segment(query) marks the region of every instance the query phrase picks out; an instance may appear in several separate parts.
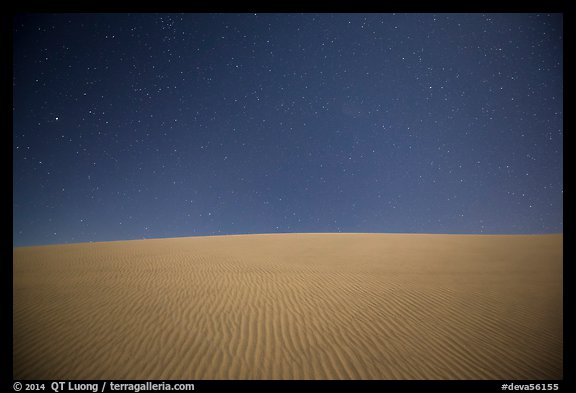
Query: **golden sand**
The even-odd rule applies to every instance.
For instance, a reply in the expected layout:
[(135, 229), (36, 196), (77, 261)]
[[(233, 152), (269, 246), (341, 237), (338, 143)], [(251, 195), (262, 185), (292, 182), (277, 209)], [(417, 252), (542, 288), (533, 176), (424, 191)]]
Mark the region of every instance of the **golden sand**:
[(559, 379), (563, 378), (562, 235), (512, 236), (358, 234), (281, 234), (161, 239), (16, 248), (13, 253), (13, 351), (14, 379), (466, 379)]

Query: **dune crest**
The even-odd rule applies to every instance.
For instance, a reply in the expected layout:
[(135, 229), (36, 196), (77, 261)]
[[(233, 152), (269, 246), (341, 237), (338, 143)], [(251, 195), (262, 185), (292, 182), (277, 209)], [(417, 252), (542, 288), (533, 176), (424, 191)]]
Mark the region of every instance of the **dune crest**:
[(460, 379), (561, 379), (563, 366), (562, 293), (562, 235), (492, 236), (458, 235), (348, 234), (280, 234), (162, 239), (17, 248), (13, 249), (13, 343), (14, 379)]

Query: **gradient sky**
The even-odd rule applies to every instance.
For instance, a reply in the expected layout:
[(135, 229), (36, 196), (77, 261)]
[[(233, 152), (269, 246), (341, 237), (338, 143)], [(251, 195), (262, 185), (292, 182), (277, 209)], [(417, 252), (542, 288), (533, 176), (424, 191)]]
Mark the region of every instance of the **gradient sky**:
[(222, 234), (296, 232), (519, 233), (563, 232), (563, 18), (558, 14), (39, 14), (15, 16), (13, 34), (13, 245), (24, 245)]

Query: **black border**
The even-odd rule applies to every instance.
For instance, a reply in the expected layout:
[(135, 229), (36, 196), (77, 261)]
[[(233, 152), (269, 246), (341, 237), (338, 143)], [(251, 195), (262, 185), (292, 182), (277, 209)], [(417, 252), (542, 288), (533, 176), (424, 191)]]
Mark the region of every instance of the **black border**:
[[(176, 384), (194, 384), (194, 390), (177, 390), (183, 392), (235, 391), (264, 392), (273, 392), (279, 390), (305, 392), (322, 392), (341, 391), (354, 392), (356, 388), (365, 391), (374, 391), (387, 389), (393, 392), (413, 391), (420, 392), (440, 392), (444, 393), (455, 392), (508, 392), (511, 385), (514, 391), (527, 390), (542, 392), (561, 392), (566, 390), (566, 383), (562, 381), (547, 381), (537, 380), (507, 381), (493, 380), (485, 381), (471, 380), (455, 381), (433, 380), (364, 381), (348, 380), (316, 380), (312, 381), (298, 380), (254, 380), (250, 381), (236, 380), (201, 380), (197, 381), (179, 380), (168, 381), (156, 380), (151, 381), (133, 380), (84, 380), (80, 381), (54, 380), (32, 380), (30, 381), (11, 381), (6, 387), (12, 391), (17, 391), (18, 385), (22, 386), (21, 392), (27, 392), (26, 387), (36, 387), (35, 391), (54, 392), (51, 387), (53, 383), (66, 387), (57, 393), (78, 392), (78, 390), (67, 390), (68, 384), (98, 384), (98, 392), (118, 392), (135, 392), (135, 390), (114, 390), (110, 389), (110, 383), (141, 385), (147, 382), (170, 385), (173, 389)], [(139, 392), (161, 392), (162, 390), (143, 389)], [(80, 390), (80, 392), (91, 392), (92, 390)], [(39, 385), (44, 385), (44, 389), (38, 389)], [(502, 386), (506, 384), (506, 390)]]

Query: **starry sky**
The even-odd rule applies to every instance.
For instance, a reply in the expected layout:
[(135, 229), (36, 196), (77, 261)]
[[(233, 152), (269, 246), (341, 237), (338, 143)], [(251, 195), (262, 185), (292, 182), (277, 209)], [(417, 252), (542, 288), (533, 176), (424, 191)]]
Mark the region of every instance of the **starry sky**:
[(563, 231), (563, 24), (562, 14), (418, 14), (17, 14), (13, 20), (13, 246), (187, 236), (262, 233), (331, 232), (432, 233), (557, 233)]

